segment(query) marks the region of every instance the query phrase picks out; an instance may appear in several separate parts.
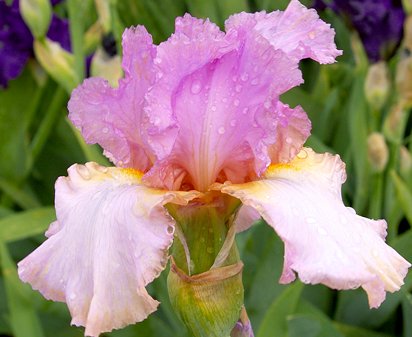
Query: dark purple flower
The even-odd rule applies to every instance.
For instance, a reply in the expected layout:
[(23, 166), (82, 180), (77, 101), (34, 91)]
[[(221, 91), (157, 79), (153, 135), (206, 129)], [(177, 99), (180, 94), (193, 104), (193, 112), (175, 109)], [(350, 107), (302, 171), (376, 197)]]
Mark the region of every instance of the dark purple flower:
[[(0, 87), (6, 87), (9, 81), (19, 76), (24, 68), (28, 60), (33, 54), (33, 37), (30, 31), (20, 14), (19, 9), (19, 0), (14, 0), (10, 7), (4, 0), (0, 0)], [(70, 43), (69, 26), (68, 21), (53, 15), (52, 20), (47, 35), (50, 39), (61, 44), (64, 49), (70, 51), (71, 47)], [(56, 0), (51, 3), (58, 3)]]
[(0, 87), (4, 87), (7, 86), (8, 81), (15, 78), (20, 75), (27, 61), (32, 54), (32, 50), (33, 38), (28, 28), (25, 24), (19, 12), (18, 4), (15, 0), (12, 6), (8, 6), (4, 0), (0, 0)]
[(400, 0), (334, 0), (329, 2), (321, 0), (314, 0), (314, 7), (318, 9), (330, 8), (337, 13), (343, 16), (353, 28), (357, 30), (362, 41), (369, 59), (373, 62), (390, 58), (393, 54), (400, 42), (403, 34), (403, 25), (405, 18), (405, 14)]

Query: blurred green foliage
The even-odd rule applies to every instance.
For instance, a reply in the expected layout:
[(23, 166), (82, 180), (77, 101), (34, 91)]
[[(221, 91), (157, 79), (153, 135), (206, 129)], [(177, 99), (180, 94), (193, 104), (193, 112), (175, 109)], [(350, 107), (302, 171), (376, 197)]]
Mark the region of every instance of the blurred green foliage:
[[(44, 240), (43, 233), (55, 216), (53, 207), (54, 183), (58, 176), (66, 175), (67, 168), (74, 163), (83, 163), (91, 160), (108, 164), (98, 147), (86, 145), (66, 117), (69, 88), (52, 74), (43, 74), (44, 80), (40, 80), (36, 61), (32, 60), (23, 74), (0, 93), (0, 335), (20, 337), (68, 337), (83, 336), (83, 329), (70, 326), (70, 316), (64, 304), (47, 301), (19, 280), (16, 271), (16, 263), (33, 250)], [(306, 83), (284, 95), (283, 100), (293, 106), (300, 104), (308, 113), (313, 124), (313, 133), (307, 144), (320, 152), (327, 151), (340, 154), (347, 165), (348, 179), (343, 192), (345, 203), (354, 207), (359, 213), (371, 217), (388, 219), (388, 242), (407, 259), (412, 262), (412, 168), (401, 161), (412, 155), (410, 105), (406, 104), (401, 107), (401, 117), (396, 119), (393, 111), (403, 99), (394, 84), (400, 51), (389, 63), (391, 85), (389, 97), (379, 111), (374, 110), (365, 98), (364, 85), (369, 66), (356, 35), (345, 28), (342, 19), (327, 11), (324, 18), (337, 30), (337, 45), (345, 52), (335, 65), (321, 66), (309, 61), (302, 62)], [(412, 286), (412, 273), (407, 276), (404, 287), (398, 293), (388, 294), (387, 299), (379, 309), (369, 310), (365, 293), (360, 290), (337, 292), (322, 286), (308, 286), (297, 282), (289, 286), (279, 285), (277, 281), (280, 275), (283, 261), (283, 244), (272, 230), (261, 222), (238, 236), (238, 246), (245, 264), (244, 277), (246, 307), (257, 337), (369, 337), (412, 337), (412, 297), (409, 293)], [(161, 0), (115, 0), (106, 2), (109, 15), (104, 29), (113, 33), (119, 47), (123, 29), (131, 25), (144, 24), (153, 35), (156, 44), (164, 40), (173, 32), (174, 18), (187, 12), (200, 17), (207, 17), (222, 26), (226, 17), (233, 13), (245, 11), (284, 9), (289, 1), (247, 0)], [(142, 323), (103, 335), (112, 337), (189, 336), (173, 312), (167, 296), (166, 272), (150, 286), (150, 293), (162, 302), (159, 310)], [(85, 34), (102, 15), (91, 0), (67, 0), (54, 9), (70, 19), (74, 56), (73, 70), (79, 79), (84, 77)], [(376, 172), (368, 159), (368, 136), (373, 132), (380, 132), (385, 136), (389, 159), (383, 170)]]

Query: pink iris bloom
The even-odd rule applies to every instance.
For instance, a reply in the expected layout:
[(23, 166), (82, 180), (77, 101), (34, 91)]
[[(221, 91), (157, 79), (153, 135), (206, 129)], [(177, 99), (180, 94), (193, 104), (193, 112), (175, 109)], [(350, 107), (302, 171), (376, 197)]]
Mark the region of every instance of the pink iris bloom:
[(70, 119), (81, 131), (87, 142), (101, 144), (105, 155), (117, 166), (108, 168), (92, 163), (70, 166), (67, 177), (60, 177), (56, 183), (56, 219), (46, 233), (47, 240), (35, 251), (19, 263), (19, 277), (50, 300), (67, 302), (72, 318), (72, 324), (86, 326), (86, 336), (93, 336), (143, 320), (159, 306), (144, 288), (164, 270), (168, 259), (168, 249), (173, 242), (175, 222), (163, 206), (168, 203), (188, 204), (213, 189), (240, 199), (242, 204), (235, 223), (238, 231), (245, 230), (260, 216), (276, 231), (285, 244), (285, 258), (281, 283), (293, 282), (297, 274), (303, 282), (313, 284), (321, 283), (335, 289), (363, 288), (367, 293), (371, 307), (379, 307), (387, 293), (399, 290), (410, 264), (384, 242), (387, 224), (384, 220), (371, 220), (357, 215), (353, 209), (343, 206), (340, 187), (346, 179), (344, 162), (337, 155), (319, 154), (302, 146), (310, 134), (311, 124), (301, 106), (292, 108), (280, 101), (279, 96), (303, 81), (298, 65), (301, 59), (310, 58), (320, 63), (332, 63), (340, 53), (334, 43), (334, 29), (319, 19), (315, 10), (307, 9), (296, 0), (292, 0), (286, 11), (235, 14), (226, 21), (224, 33), (213, 23), (186, 15), (176, 19), (175, 33), (166, 41), (157, 46), (152, 43), (152, 39), (143, 26), (127, 29), (123, 35), (123, 67), (125, 75), (117, 88), (111, 88), (103, 78), (90, 78), (74, 90), (68, 105)]

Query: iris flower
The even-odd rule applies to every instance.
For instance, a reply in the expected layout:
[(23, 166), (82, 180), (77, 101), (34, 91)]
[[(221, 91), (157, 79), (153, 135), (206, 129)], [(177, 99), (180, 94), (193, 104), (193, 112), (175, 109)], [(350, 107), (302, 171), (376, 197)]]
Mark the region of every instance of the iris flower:
[[(33, 56), (33, 38), (32, 34), (21, 16), (19, 9), (19, 0), (13, 0), (12, 4), (8, 5), (5, 0), (0, 0), (0, 90), (2, 87), (6, 88), (9, 81), (18, 77), (23, 70), (29, 58)], [(68, 21), (53, 14), (47, 34), (47, 37), (54, 41), (59, 43), (66, 51), (71, 51), (71, 47)], [(52, 5), (58, 4), (62, 0), (51, 1)]]
[(368, 57), (372, 62), (376, 62), (389, 59), (394, 53), (396, 49), (399, 45), (403, 35), (403, 27), (405, 19), (405, 13), (402, 6), (402, 1), (398, 0), (334, 0), (332, 1), (314, 0), (314, 7), (319, 10), (324, 10), (327, 6), (335, 12), (345, 17), (348, 23), (356, 29), (364, 45)]
[[(123, 67), (125, 75), (117, 88), (111, 88), (103, 78), (90, 78), (73, 91), (68, 106), (70, 119), (81, 131), (87, 142), (100, 144), (115, 167), (103, 167), (95, 163), (75, 164), (68, 169), (68, 177), (59, 177), (56, 183), (56, 219), (46, 232), (47, 240), (18, 265), (19, 277), (50, 300), (67, 302), (72, 318), (72, 324), (86, 326), (86, 336), (93, 336), (143, 320), (159, 306), (144, 288), (164, 270), (169, 258), (168, 250), (177, 234), (179, 224), (167, 211), (169, 205), (178, 204), (189, 215), (199, 204), (222, 205), (229, 196), (243, 206), (230, 210), (237, 217), (233, 225), (238, 232), (246, 229), (261, 216), (277, 233), (285, 243), (285, 258), (281, 282), (290, 283), (298, 276), (304, 283), (323, 284), (335, 289), (363, 288), (367, 293), (371, 307), (379, 307), (387, 291), (398, 291), (410, 264), (385, 243), (386, 224), (384, 220), (370, 220), (357, 215), (353, 209), (343, 206), (340, 187), (345, 180), (345, 167), (338, 155), (316, 153), (303, 145), (310, 133), (311, 123), (301, 107), (292, 108), (280, 101), (280, 95), (303, 82), (298, 64), (301, 59), (310, 58), (320, 63), (332, 63), (341, 52), (335, 48), (333, 28), (319, 19), (315, 10), (306, 8), (296, 0), (292, 0), (285, 11), (234, 14), (225, 22), (226, 34), (213, 23), (186, 15), (176, 19), (175, 32), (167, 41), (156, 46), (143, 26), (127, 29), (123, 35)], [(196, 249), (210, 252), (199, 240)], [(205, 220), (202, 226), (211, 226), (212, 221)]]

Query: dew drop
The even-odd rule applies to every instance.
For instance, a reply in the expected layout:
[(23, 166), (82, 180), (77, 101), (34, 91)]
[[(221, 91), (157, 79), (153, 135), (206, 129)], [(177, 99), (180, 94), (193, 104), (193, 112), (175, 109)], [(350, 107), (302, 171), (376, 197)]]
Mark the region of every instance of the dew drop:
[(167, 228), (167, 232), (169, 235), (173, 235), (175, 230), (174, 226), (170, 225), (168, 225)]
[(162, 61), (162, 59), (158, 57), (157, 57), (152, 61), (156, 64), (160, 64)]
[(191, 92), (194, 94), (198, 94), (201, 90), (201, 83), (198, 81), (194, 81), (192, 84), (191, 88)]
[(201, 237), (200, 240), (201, 243), (204, 243), (205, 242), (205, 238), (203, 237)]
[(233, 120), (230, 121), (230, 125), (233, 127), (236, 126), (237, 122), (234, 118)]
[(159, 125), (161, 121), (159, 117), (155, 116), (152, 121), (155, 126)]
[(328, 234), (328, 232), (322, 227), (318, 227), (317, 229), (319, 234), (325, 236), (329, 235)]
[(216, 111), (217, 109), (215, 105), (212, 105), (211, 108), (212, 111)]
[(270, 101), (265, 101), (264, 103), (264, 107), (267, 109), (269, 109), (271, 106), (272, 105)]
[(316, 219), (315, 219), (311, 217), (307, 217), (306, 220), (306, 221), (308, 224), (312, 224), (316, 223)]
[(243, 73), (241, 76), (241, 80), (244, 82), (246, 82), (247, 81), (249, 77), (248, 73)]
[(157, 79), (161, 79), (163, 77), (163, 73), (162, 72), (158, 72), (156, 75)]
[(286, 137), (285, 141), (287, 144), (291, 144), (293, 140), (292, 139), (291, 137)]
[(308, 37), (309, 35), (309, 38), (313, 40), (316, 36), (316, 33), (314, 31), (310, 31), (312, 32), (309, 32)]
[(219, 134), (222, 135), (225, 133), (225, 129), (223, 126), (219, 128), (218, 131)]
[(75, 293), (71, 293), (69, 296), (69, 300), (74, 300), (76, 298), (76, 294)]
[(233, 102), (234, 106), (239, 106), (240, 102), (238, 99), (235, 99)]
[(109, 131), (110, 130), (106, 127), (105, 126), (102, 130), (103, 133), (107, 134)]
[(257, 85), (259, 83), (259, 79), (256, 78), (251, 81), (251, 85)]
[(240, 93), (242, 89), (242, 85), (239, 84), (235, 86), (235, 91), (239, 93), (239, 91)]
[(226, 103), (228, 99), (226, 98), (228, 97), (224, 97), (223, 99), (222, 97), (222, 102)]
[(308, 155), (307, 153), (304, 149), (300, 151), (297, 156), (299, 159), (305, 159), (309, 156)]
[(242, 112), (245, 116), (247, 114), (249, 109), (246, 107), (242, 110)]
[(213, 248), (211, 247), (207, 247), (206, 251), (207, 249), (207, 253), (212, 254), (213, 252)]

